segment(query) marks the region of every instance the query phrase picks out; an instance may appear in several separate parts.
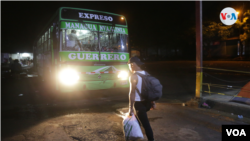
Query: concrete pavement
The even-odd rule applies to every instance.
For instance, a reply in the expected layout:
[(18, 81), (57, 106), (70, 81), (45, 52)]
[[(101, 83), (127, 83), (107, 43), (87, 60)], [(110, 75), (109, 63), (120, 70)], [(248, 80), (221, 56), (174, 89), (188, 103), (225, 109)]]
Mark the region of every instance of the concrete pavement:
[(226, 112), (230, 113), (234, 115), (243, 115), (243, 118), (246, 117), (250, 118), (250, 105), (245, 104), (236, 102), (232, 102), (230, 101), (233, 97), (234, 96), (221, 95), (215, 94), (211, 94), (213, 95), (207, 95), (203, 96), (204, 101), (209, 105), (212, 109)]

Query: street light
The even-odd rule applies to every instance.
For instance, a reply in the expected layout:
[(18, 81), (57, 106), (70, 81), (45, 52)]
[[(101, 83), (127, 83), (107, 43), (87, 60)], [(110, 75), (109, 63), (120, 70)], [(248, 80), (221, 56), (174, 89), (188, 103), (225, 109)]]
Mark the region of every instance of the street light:
[(240, 12), (236, 12), (237, 14), (238, 16)]

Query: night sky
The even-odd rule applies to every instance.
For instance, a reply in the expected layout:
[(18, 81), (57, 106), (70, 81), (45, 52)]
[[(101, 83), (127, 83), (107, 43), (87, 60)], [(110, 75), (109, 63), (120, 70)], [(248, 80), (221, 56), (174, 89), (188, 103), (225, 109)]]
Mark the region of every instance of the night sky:
[[(163, 2), (113, 2), (114, 1), (106, 2), (86, 2), (84, 1), (68, 2), (15, 2), (1, 1), (1, 48), (2, 52), (31, 52), (33, 44), (35, 39), (47, 22), (59, 7), (73, 7), (97, 10), (120, 14), (125, 16), (127, 19), (129, 33), (134, 46), (158, 46), (165, 45), (166, 47), (178, 44), (182, 46), (186, 45), (183, 39), (187, 38), (185, 31), (192, 27), (195, 27), (195, 2), (175, 2), (171, 1)], [(219, 22), (219, 14), (224, 7), (232, 7), (237, 10), (243, 5), (243, 2), (211, 2), (207, 1), (203, 3), (203, 20), (211, 20)], [(245, 8), (250, 6), (250, 2), (244, 1)]]

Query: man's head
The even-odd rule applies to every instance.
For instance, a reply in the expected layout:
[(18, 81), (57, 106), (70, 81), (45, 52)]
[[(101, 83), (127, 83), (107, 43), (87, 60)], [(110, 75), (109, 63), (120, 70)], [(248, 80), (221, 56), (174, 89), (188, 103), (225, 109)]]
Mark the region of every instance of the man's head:
[(144, 62), (143, 64), (137, 56), (133, 56), (135, 57), (131, 57), (128, 62), (127, 64), (129, 65), (129, 68), (131, 72), (139, 70), (141, 70), (140, 66), (144, 64)]
[(14, 63), (18, 63), (19, 61), (20, 60), (16, 59), (15, 58)]
[(72, 33), (76, 34), (76, 30), (71, 30), (71, 34)]

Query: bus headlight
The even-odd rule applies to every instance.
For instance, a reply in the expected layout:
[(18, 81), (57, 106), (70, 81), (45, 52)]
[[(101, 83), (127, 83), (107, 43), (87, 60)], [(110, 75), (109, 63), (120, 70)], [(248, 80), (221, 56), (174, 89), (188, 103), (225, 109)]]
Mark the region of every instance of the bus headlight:
[(128, 72), (124, 71), (120, 71), (122, 72), (119, 72), (118, 77), (119, 78), (123, 80), (126, 80), (127, 79), (129, 75)]
[(76, 83), (77, 83), (77, 82), (79, 79), (79, 75), (75, 70), (69, 69), (63, 69), (59, 74), (59, 79), (61, 82), (62, 83), (66, 85), (72, 85)]

